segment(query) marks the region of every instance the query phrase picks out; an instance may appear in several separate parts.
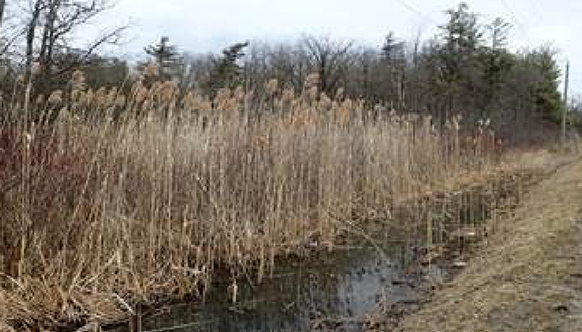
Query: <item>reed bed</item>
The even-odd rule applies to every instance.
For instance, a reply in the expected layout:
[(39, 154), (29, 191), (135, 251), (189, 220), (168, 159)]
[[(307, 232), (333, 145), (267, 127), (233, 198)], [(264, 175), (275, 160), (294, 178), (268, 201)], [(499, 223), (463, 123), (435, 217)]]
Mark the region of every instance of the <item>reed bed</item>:
[(273, 269), (275, 258), (312, 246), (332, 248), (340, 229), (338, 222), (360, 219), (389, 219), (395, 206), (426, 193), (445, 189), (451, 178), (486, 173), (499, 159), (495, 138), (484, 123), (469, 134), (461, 128), (459, 117), (438, 125), (429, 117), (398, 113), (379, 106), (369, 107), (363, 102), (343, 97), (341, 91), (332, 98), (317, 92), (317, 76), (311, 76), (302, 92), (281, 88), (276, 80), (268, 83), (263, 94), (223, 88), (213, 100), (194, 92), (182, 93), (173, 83), (148, 81), (147, 71), (134, 86), (93, 91), (86, 89), (82, 73), (74, 74), (71, 91), (57, 91), (47, 98), (30, 99), (30, 88), (24, 91), (24, 102), (3, 105), (4, 115), (0, 133), (0, 329), (61, 328), (90, 322), (111, 323), (130, 315), (137, 304), (151, 304), (171, 299), (202, 298), (217, 271), (228, 272), (236, 296), (236, 281), (243, 276), (263, 280)]

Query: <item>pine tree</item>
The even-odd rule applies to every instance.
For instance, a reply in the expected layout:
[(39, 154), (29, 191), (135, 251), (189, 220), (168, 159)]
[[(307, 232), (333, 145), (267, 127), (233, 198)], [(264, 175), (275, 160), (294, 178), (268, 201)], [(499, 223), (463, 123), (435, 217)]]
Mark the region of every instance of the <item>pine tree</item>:
[(512, 27), (512, 25), (508, 22), (499, 17), (493, 20), (490, 24), (485, 27), (489, 32), (491, 44), (490, 47), (493, 50), (505, 49), (507, 45), (508, 35)]
[(389, 102), (397, 102), (398, 107), (404, 107), (405, 87), (406, 60), (405, 57), (405, 43), (397, 40), (391, 31), (386, 37), (380, 53), (381, 59), (385, 72), (385, 80), (387, 84), (385, 94)]
[(160, 78), (164, 80), (168, 80), (172, 78), (175, 74), (175, 69), (179, 62), (179, 54), (176, 46), (169, 44), (169, 37), (163, 36), (157, 44), (148, 46), (143, 49), (147, 54), (153, 58), (155, 62), (158, 66)]
[(446, 67), (447, 81), (454, 81), (459, 79), (462, 73), (463, 66), (468, 65), (472, 58), (477, 52), (480, 46), (483, 34), (478, 24), (476, 14), (469, 11), (469, 6), (465, 3), (460, 3), (457, 9), (452, 9), (447, 11), (449, 18), (448, 23), (441, 27), (444, 46), (441, 51), (441, 55)]
[(381, 49), (381, 54), (382, 60), (390, 64), (396, 61), (403, 61), (404, 57), (404, 43), (398, 41), (395, 37), (393, 32), (390, 32), (385, 38), (384, 43)]
[(516, 60), (514, 56), (507, 50), (507, 41), (509, 32), (512, 26), (507, 22), (500, 18), (496, 18), (486, 27), (488, 34), (490, 44), (481, 51), (480, 60), (481, 66), (483, 70), (484, 90), (484, 103), (485, 107), (482, 108), (482, 118), (490, 118), (497, 114), (492, 113), (501, 111), (501, 107), (499, 107), (499, 96), (503, 89), (509, 73)]
[(215, 61), (214, 65), (207, 83), (207, 90), (213, 97), (219, 89), (224, 87), (233, 88), (240, 84), (240, 78), (242, 75), (242, 68), (238, 62), (241, 58), (245, 56), (244, 50), (249, 44), (248, 40), (247, 42), (241, 42), (234, 44), (223, 50), (222, 57)]
[(559, 120), (563, 105), (559, 91), (559, 83), (561, 72), (555, 58), (556, 52), (547, 47), (543, 47), (529, 54), (527, 61), (531, 63), (537, 72), (538, 76), (536, 84), (535, 95), (535, 102), (538, 109), (551, 119), (555, 120)]
[(482, 45), (482, 38), (483, 34), (477, 20), (477, 15), (471, 12), (466, 3), (462, 3), (455, 9), (451, 9), (446, 12), (449, 18), (448, 22), (441, 27), (441, 37), (443, 42), (438, 53), (439, 68), (441, 85), (445, 90), (440, 92), (447, 97), (442, 118), (448, 118), (450, 112), (458, 112), (464, 109), (478, 108), (484, 97), (477, 94), (482, 91), (482, 68), (479, 61), (479, 56)]

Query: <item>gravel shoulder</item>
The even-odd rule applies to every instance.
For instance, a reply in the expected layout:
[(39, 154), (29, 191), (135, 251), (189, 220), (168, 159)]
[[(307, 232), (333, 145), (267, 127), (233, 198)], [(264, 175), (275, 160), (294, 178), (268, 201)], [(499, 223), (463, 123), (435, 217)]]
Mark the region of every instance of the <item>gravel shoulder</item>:
[(578, 159), (557, 168), (553, 174), (529, 190), (524, 196), (513, 217), (503, 222), (500, 231), (490, 237), (471, 260), (466, 268), (449, 284), (435, 293), (431, 302), (420, 311), (405, 318), (396, 331), (404, 332), (421, 331), (455, 332), (460, 331), (488, 332), (523, 331), (538, 331), (557, 332), (582, 331), (582, 159)]

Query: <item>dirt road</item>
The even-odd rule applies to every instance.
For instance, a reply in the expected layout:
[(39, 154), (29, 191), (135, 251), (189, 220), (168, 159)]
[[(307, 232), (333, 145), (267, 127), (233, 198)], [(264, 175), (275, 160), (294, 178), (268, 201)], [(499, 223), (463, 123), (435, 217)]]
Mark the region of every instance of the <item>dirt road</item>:
[(582, 159), (577, 160), (559, 168), (548, 178), (531, 189), (524, 197), (514, 217), (504, 223), (503, 230), (490, 237), (487, 244), (471, 260), (468, 266), (452, 283), (436, 293), (432, 302), (419, 312), (404, 319), (397, 331), (404, 332), (440, 332), (481, 331), (494, 332), (507, 331), (582, 332)]

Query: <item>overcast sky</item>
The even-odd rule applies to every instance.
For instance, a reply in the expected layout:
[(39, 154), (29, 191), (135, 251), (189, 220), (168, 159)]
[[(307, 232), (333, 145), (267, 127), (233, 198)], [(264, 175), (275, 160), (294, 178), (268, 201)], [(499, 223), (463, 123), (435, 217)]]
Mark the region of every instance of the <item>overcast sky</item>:
[[(444, 10), (458, 5), (459, 0), (225, 0), (118, 0), (118, 5), (111, 11), (106, 13), (97, 26), (131, 23), (132, 27), (127, 36), (128, 43), (118, 52), (127, 55), (139, 55), (144, 45), (151, 44), (164, 35), (183, 50), (196, 53), (219, 51), (231, 43), (246, 40), (263, 40), (272, 41), (296, 39), (303, 34), (326, 35), (344, 39), (352, 39), (367, 45), (380, 45), (387, 32), (394, 31), (401, 39), (412, 39), (420, 32), (425, 39), (435, 34), (437, 26), (445, 22)], [(484, 24), (500, 15), (514, 25), (511, 41), (512, 48), (533, 47), (549, 43), (561, 52), (559, 58), (562, 65), (568, 57), (572, 65), (571, 76), (572, 88), (577, 94), (582, 92), (582, 0), (471, 0), (466, 1), (473, 11), (479, 13)]]

